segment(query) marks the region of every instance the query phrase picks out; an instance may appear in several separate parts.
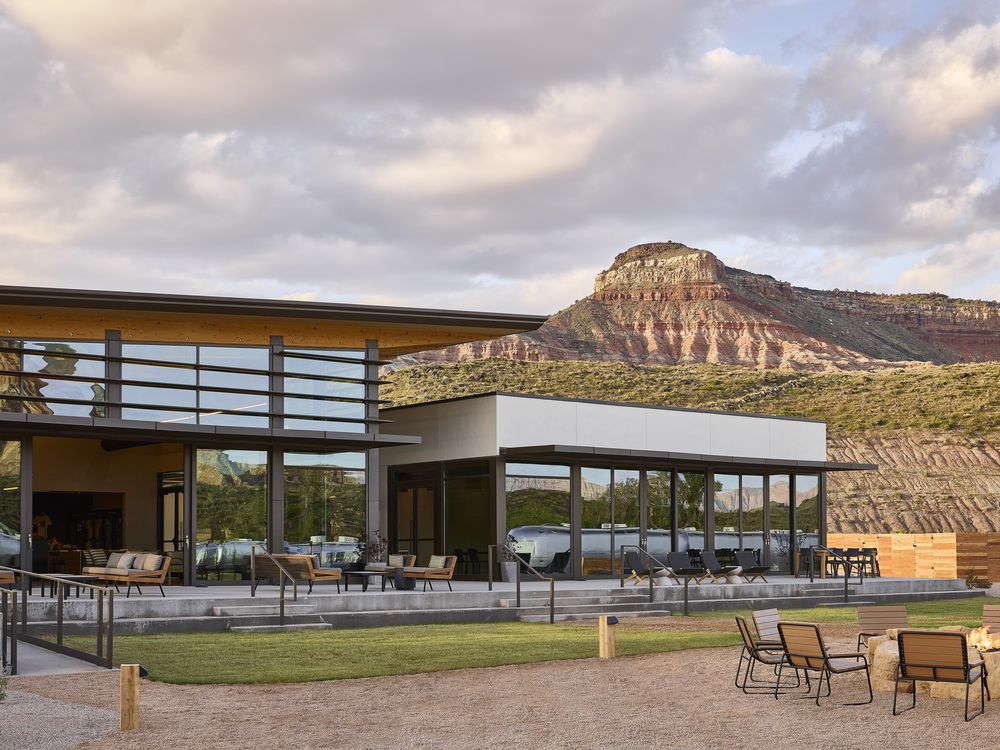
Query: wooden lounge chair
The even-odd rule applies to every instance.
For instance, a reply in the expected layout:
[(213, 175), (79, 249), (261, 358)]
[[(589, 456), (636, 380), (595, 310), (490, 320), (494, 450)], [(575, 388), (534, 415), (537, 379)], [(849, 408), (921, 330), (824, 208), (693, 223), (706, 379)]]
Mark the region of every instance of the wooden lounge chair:
[[(899, 656), (894, 689), (893, 716), (916, 707), (916, 692), (914, 688), (911, 707), (897, 711), (898, 688), (901, 682), (915, 680), (965, 684), (965, 720), (969, 721), (984, 712), (988, 691), (986, 666), (977, 652), (970, 658), (965, 634), (960, 633), (935, 631), (903, 630), (897, 636)], [(978, 679), (980, 683), (981, 709), (975, 716), (969, 717), (969, 698), (970, 688)]]
[(15, 574), (11, 572), (5, 571), (0, 571), (0, 585), (11, 586), (15, 585)]
[[(762, 664), (770, 668), (775, 676), (779, 664), (787, 660), (783, 647), (780, 643), (766, 643), (754, 638), (744, 617), (736, 617), (737, 625), (743, 641), (743, 645), (737, 670), (735, 684), (747, 694), (766, 692), (771, 693), (775, 686), (774, 681), (757, 679), (753, 673), (757, 665)], [(795, 685), (786, 685), (782, 687), (796, 688), (801, 687), (801, 680), (797, 669)]]
[(771, 644), (781, 644), (781, 638), (777, 627), (780, 620), (780, 612), (776, 609), (769, 609), (765, 610), (752, 611), (752, 616), (759, 641)]
[(701, 567), (694, 567), (691, 562), (689, 554), (684, 551), (668, 552), (668, 569), (667, 576), (679, 583), (684, 583), (683, 578), (691, 578), (700, 584), (702, 579), (707, 578), (708, 574), (705, 568)]
[(767, 581), (765, 574), (771, 572), (768, 567), (759, 564), (754, 553), (749, 551), (737, 551), (735, 554), (736, 561), (741, 569), (740, 575), (750, 584), (759, 577), (766, 583)]
[(983, 604), (982, 625), (990, 628), (991, 633), (1000, 633), (1000, 604)]
[(318, 564), (316, 556), (307, 554), (275, 554), (270, 557), (256, 554), (254, 562), (255, 574), (252, 586), (254, 592), (260, 580), (280, 580), (281, 574), (271, 557), (273, 557), (296, 582), (308, 583), (308, 593), (312, 593), (313, 585), (317, 583), (336, 583), (337, 593), (341, 593), (340, 583), (343, 578), (343, 572), (341, 568), (321, 568)]
[(726, 583), (732, 583), (732, 576), (738, 575), (741, 569), (738, 565), (734, 566), (724, 566), (719, 563), (715, 552), (706, 550), (701, 553), (701, 559), (706, 570), (707, 576), (711, 577), (714, 582), (724, 581)]
[(884, 635), (888, 629), (904, 629), (908, 627), (908, 615), (905, 605), (886, 605), (882, 606), (859, 606), (858, 615), (860, 630), (856, 646), (859, 651), (867, 644), (869, 638)]
[(442, 580), (446, 582), (450, 591), (452, 591), (451, 580), (454, 574), (457, 559), (454, 555), (444, 556), (432, 555), (426, 567), (404, 567), (403, 572), (404, 578), (411, 578), (424, 581), (423, 591), (427, 591), (428, 585), (433, 592), (433, 581)]
[[(784, 666), (804, 670), (807, 675), (811, 671), (820, 673), (814, 702), (819, 706), (824, 677), (827, 684), (827, 697), (831, 694), (831, 675), (864, 671), (867, 681), (869, 696), (867, 701), (844, 705), (867, 705), (873, 701), (873, 694), (867, 656), (861, 652), (837, 654), (829, 653), (817, 625), (809, 623), (779, 622), (777, 627), (786, 655), (786, 661), (778, 666), (778, 680)], [(778, 697), (778, 689), (776, 685), (774, 697)]]

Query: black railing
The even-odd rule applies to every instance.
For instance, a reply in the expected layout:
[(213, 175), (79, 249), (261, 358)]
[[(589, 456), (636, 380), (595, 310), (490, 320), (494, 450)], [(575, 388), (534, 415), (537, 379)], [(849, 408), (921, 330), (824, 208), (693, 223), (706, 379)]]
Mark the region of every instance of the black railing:
[[(13, 573), (17, 576), (19, 589), (0, 589), (0, 664), (12, 674), (17, 674), (17, 643), (22, 642), (107, 668), (113, 668), (114, 618), (114, 589), (52, 575), (34, 573), (0, 565), (0, 571)], [(69, 586), (87, 590), (96, 598), (96, 645), (94, 654), (65, 644), (65, 622), (64, 613), (65, 589)], [(55, 642), (47, 640), (29, 632), (29, 616), (28, 599), (29, 591), (35, 581), (39, 582), (43, 594), (46, 582), (56, 599)], [(38, 630), (49, 623), (34, 623), (34, 629)]]
[(521, 571), (522, 565), (526, 568), (540, 580), (549, 584), (549, 621), (552, 625), (555, 621), (555, 578), (544, 576), (535, 569), (507, 544), (499, 545), (488, 545), (488, 590), (493, 591), (495, 550), (502, 549), (509, 557), (513, 558), (511, 562), (516, 561), (515, 571), (516, 593), (516, 608), (521, 609)]
[(279, 586), (279, 625), (285, 625), (286, 579), (291, 581), (293, 589), (293, 601), (297, 601), (297, 581), (274, 556), (261, 546), (255, 544), (251, 545), (250, 558), (251, 597), (255, 598), (257, 583), (256, 564), (257, 550), (274, 565), (278, 572)]
[(852, 566), (857, 566), (859, 586), (864, 584), (864, 564), (862, 560), (854, 560), (841, 553), (822, 545), (815, 545), (810, 547), (809, 562), (809, 571), (810, 583), (815, 581), (815, 563), (817, 556), (817, 552), (821, 552), (822, 563), (825, 567), (830, 559), (839, 561), (844, 567), (844, 602), (849, 603), (851, 570)]

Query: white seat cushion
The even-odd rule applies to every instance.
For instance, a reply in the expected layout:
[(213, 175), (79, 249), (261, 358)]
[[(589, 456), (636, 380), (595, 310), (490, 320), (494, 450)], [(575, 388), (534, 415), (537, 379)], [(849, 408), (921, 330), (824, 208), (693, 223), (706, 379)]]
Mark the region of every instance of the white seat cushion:
[(436, 555), (432, 555), (430, 559), (427, 568), (442, 568), (446, 567), (447, 560), (446, 556)]
[(403, 566), (404, 562), (404, 555), (389, 555), (388, 560), (388, 565), (391, 567), (398, 567)]
[[(142, 564), (141, 569), (147, 571), (158, 571), (163, 561), (163, 556), (155, 554), (147, 554)], [(138, 565), (134, 564), (133, 567), (138, 568)]]
[(135, 555), (128, 567), (134, 570), (140, 570), (144, 569), (144, 563), (148, 555), (144, 553)]
[(134, 553), (122, 552), (117, 552), (110, 555), (109, 554), (107, 566), (109, 568), (129, 568), (131, 565), (136, 555)]

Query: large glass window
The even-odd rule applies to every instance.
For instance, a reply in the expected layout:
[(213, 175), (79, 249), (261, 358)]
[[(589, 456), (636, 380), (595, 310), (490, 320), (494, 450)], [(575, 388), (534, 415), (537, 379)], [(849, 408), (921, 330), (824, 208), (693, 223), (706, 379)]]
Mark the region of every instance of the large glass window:
[(102, 356), (105, 350), (103, 342), (76, 342), (26, 341), (22, 344), (25, 350), (21, 362), (23, 373), (20, 386), (21, 395), (33, 398), (22, 403), (24, 411), (31, 413), (86, 417), (102, 417), (106, 414), (104, 403), (106, 397), (104, 363), (98, 359), (82, 358), (76, 355)]
[(506, 513), (509, 537), (513, 537), (513, 548), (537, 570), (557, 575), (570, 575), (572, 542), (570, 526), (570, 471), (568, 466), (527, 464), (508, 464), (506, 478)]
[(764, 521), (763, 517), (764, 503), (764, 477), (757, 475), (743, 475), (741, 489), (741, 548), (754, 551), (759, 561), (763, 558), (763, 539)]
[(740, 547), (739, 527), (740, 505), (740, 475), (714, 474), (714, 520), (715, 526), (714, 545), (716, 549), (735, 549)]
[[(266, 348), (211, 346), (201, 346), (199, 350), (199, 420), (201, 424), (224, 426), (265, 428), (269, 426), (269, 396), (265, 393), (269, 388), (269, 365), (270, 351)], [(211, 391), (212, 387), (256, 391), (259, 393), (238, 393)], [(255, 372), (229, 372), (210, 369), (214, 367), (259, 371)]]
[(20, 508), (21, 504), (20, 481), (20, 443), (16, 441), (0, 441), (0, 565), (9, 567), (20, 568)]
[(345, 566), (364, 561), (366, 517), (365, 457), (363, 453), (318, 454), (285, 452), (284, 457), (284, 498), (285, 552), (317, 554), (323, 567)]
[(263, 451), (242, 450), (198, 449), (197, 454), (197, 477), (196, 577), (200, 580), (249, 580), (251, 545), (265, 545), (267, 527), (268, 469), (267, 453)]
[(678, 545), (679, 550), (692, 549), (704, 550), (706, 480), (704, 473), (697, 472), (677, 472), (677, 483)]
[(795, 475), (795, 489), (796, 501), (795, 512), (796, 534), (796, 546), (799, 550), (819, 544), (820, 526), (819, 485), (819, 475)]
[(773, 475), (769, 479), (770, 551), (770, 563), (772, 570), (787, 572), (791, 570), (790, 515), (790, 477), (786, 475)]
[(671, 486), (672, 472), (668, 471), (651, 471), (646, 471), (648, 509), (647, 514), (647, 551), (656, 556), (664, 556), (672, 550)]
[(363, 401), (365, 392), (365, 373), (364, 352), (352, 350), (330, 350), (286, 349), (284, 358), (284, 388), (287, 393), (297, 395), (285, 397), (285, 427), (289, 429), (319, 430), (345, 432), (365, 432), (365, 406)]
[(444, 467), (444, 515), (445, 549), (459, 558), (458, 573), (472, 575), (485, 575), (490, 541), (490, 521), (492, 505), (489, 466), (485, 461), (468, 464), (449, 464)]
[(583, 576), (600, 575), (610, 575), (612, 571), (612, 473), (610, 469), (598, 468), (581, 468), (582, 518), (582, 538), (580, 544), (582, 552), (582, 572)]

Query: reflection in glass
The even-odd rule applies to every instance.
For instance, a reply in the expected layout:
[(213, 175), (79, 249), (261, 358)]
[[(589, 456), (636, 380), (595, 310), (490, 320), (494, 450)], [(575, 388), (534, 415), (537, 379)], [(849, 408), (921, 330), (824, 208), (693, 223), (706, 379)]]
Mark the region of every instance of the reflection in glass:
[(249, 557), (252, 544), (265, 545), (267, 522), (267, 455), (266, 451), (197, 449), (197, 477), (196, 577), (200, 580), (249, 580)]
[(764, 501), (764, 477), (757, 475), (744, 475), (742, 479), (741, 502), (742, 524), (742, 548), (753, 550), (760, 561), (763, 557), (763, 537), (764, 521), (763, 517)]
[(735, 549), (740, 547), (739, 526), (740, 499), (739, 494), (740, 477), (738, 475), (714, 474), (714, 506), (715, 540), (714, 545), (716, 549)]
[(678, 550), (695, 549), (704, 550), (705, 511), (705, 497), (706, 485), (705, 474), (692, 472), (677, 472), (677, 491), (676, 496), (678, 519)]
[[(285, 410), (287, 414), (284, 425), (288, 429), (316, 430), (338, 432), (365, 432), (364, 422), (351, 422), (339, 421), (344, 419), (363, 420), (365, 416), (365, 405), (360, 402), (326, 401), (308, 396), (329, 396), (364, 399), (365, 364), (361, 361), (365, 352), (353, 350), (313, 350), (287, 349), (283, 358), (286, 391), (303, 397), (285, 397)], [(312, 356), (345, 358), (360, 360), (356, 362), (332, 361)], [(321, 376), (330, 380), (318, 380), (314, 378), (295, 378), (295, 374)], [(296, 353), (310, 355), (303, 358), (295, 357)]]
[(671, 511), (671, 483), (672, 471), (651, 471), (646, 472), (648, 512), (647, 550), (653, 555), (665, 559), (666, 554), (672, 551), (671, 530), (672, 526)]
[(796, 549), (802, 549), (819, 544), (820, 525), (819, 508), (819, 475), (796, 475), (795, 484), (796, 504), (795, 508), (796, 530)]
[(581, 468), (582, 513), (581, 546), (583, 576), (608, 575), (612, 572), (612, 496), (611, 491), (612, 473), (610, 469), (596, 468)]
[[(83, 359), (72, 355), (104, 355), (104, 342), (59, 342), (25, 341), (24, 349), (46, 352), (42, 354), (24, 354), (21, 394), (25, 396), (42, 397), (49, 400), (26, 401), (23, 408), (29, 413), (51, 414), (63, 416), (105, 417), (105, 407), (101, 402), (105, 401), (104, 364), (101, 360)], [(63, 399), (93, 403), (62, 403)]]
[(513, 548), (537, 570), (556, 575), (571, 575), (570, 489), (569, 466), (529, 465), (531, 473), (521, 472), (524, 465), (508, 465), (506, 487), (508, 536), (514, 536)]
[(0, 565), (21, 569), (20, 559), (20, 441), (0, 441)]
[[(21, 402), (16, 399), (9, 399), (3, 397), (6, 395), (20, 395), (20, 376), (16, 374), (0, 374), (0, 411), (18, 413), (22, 411)], [(21, 356), (19, 352), (0, 351), (0, 370), (12, 373), (17, 373), (21, 371)], [(0, 340), (4, 346), (13, 347), (18, 347), (21, 342), (8, 340)]]
[(788, 475), (772, 475), (769, 479), (770, 549), (770, 565), (773, 570), (787, 572), (791, 569), (790, 516), (790, 479)]
[(613, 480), (612, 513), (613, 518), (612, 537), (612, 549), (614, 561), (614, 574), (621, 574), (621, 559), (622, 545), (631, 545), (638, 546), (640, 542), (640, 474), (638, 470), (613, 469)]
[(458, 573), (474, 575), (485, 575), (490, 537), (491, 488), (488, 463), (477, 463), (464, 465), (446, 466), (444, 482), (444, 523), (445, 541), (444, 550), (457, 556), (460, 560)]
[(349, 566), (364, 561), (366, 514), (365, 472), (351, 466), (364, 465), (364, 454), (311, 454), (290, 452), (284, 454), (285, 508), (285, 552), (318, 555), (322, 567)]

